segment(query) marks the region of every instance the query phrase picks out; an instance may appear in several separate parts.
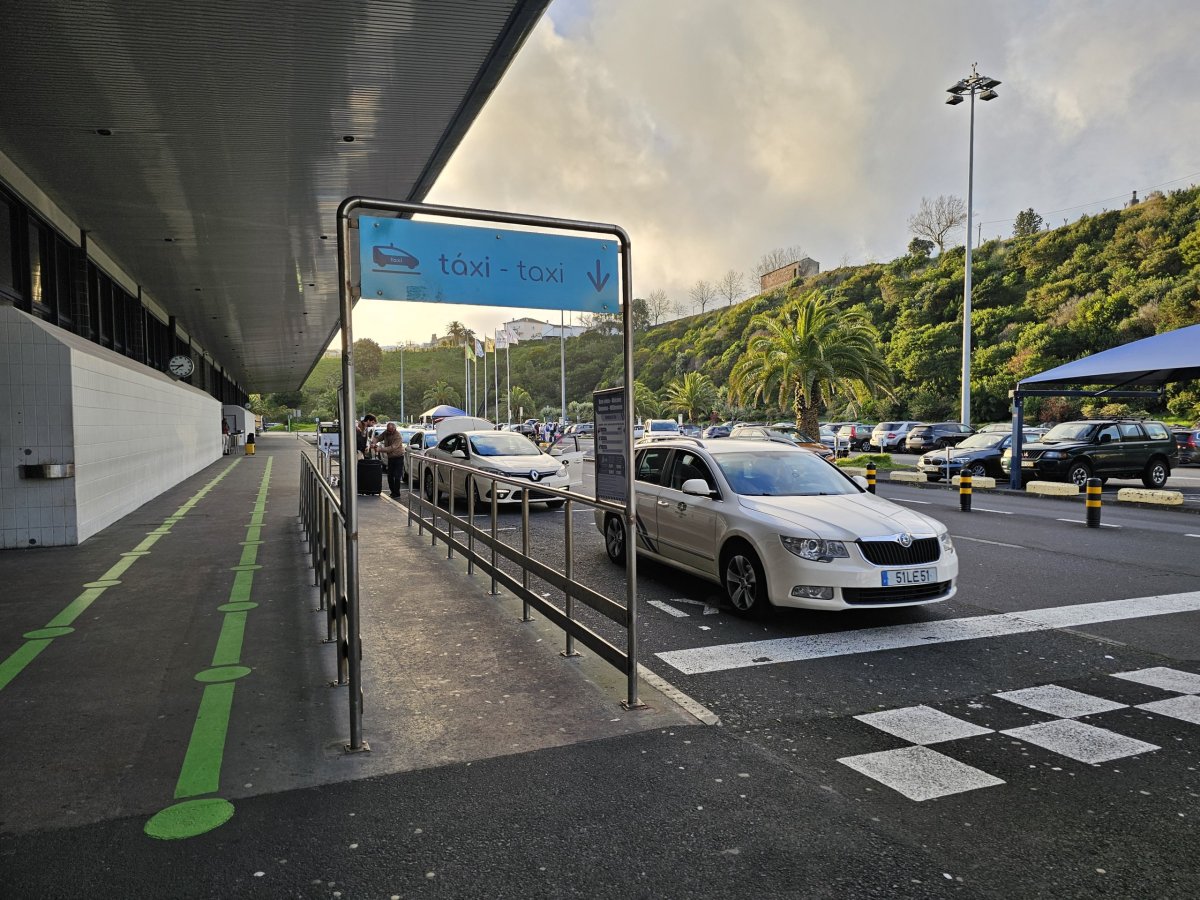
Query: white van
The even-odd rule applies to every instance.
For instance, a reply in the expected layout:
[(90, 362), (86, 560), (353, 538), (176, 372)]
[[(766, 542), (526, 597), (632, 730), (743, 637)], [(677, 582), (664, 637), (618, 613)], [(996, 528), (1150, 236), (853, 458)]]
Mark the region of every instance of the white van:
[(651, 440), (665, 438), (672, 438), (680, 436), (679, 424), (673, 419), (645, 419), (642, 439)]

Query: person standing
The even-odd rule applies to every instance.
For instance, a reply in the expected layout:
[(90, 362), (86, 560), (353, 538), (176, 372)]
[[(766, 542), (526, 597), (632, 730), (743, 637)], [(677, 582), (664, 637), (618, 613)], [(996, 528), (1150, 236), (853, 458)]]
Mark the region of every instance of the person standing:
[(404, 463), (406, 444), (395, 423), (389, 422), (386, 426), (383, 434), (373, 445), (380, 456), (385, 462), (390, 496), (398, 499), (405, 480)]
[(356, 425), (357, 430), (356, 437), (356, 447), (360, 458), (365, 458), (372, 437), (370, 432), (377, 422), (375, 415), (367, 414)]

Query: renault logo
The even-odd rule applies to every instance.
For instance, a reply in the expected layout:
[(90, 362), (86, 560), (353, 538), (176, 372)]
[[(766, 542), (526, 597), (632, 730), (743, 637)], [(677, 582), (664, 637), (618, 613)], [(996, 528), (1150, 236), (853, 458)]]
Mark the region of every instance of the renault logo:
[(540, 473), (536, 470), (531, 470), (529, 477), (532, 481), (536, 482), (540, 480)]
[(907, 548), (911, 547), (913, 540), (912, 534), (907, 533), (902, 533), (898, 535), (898, 541), (902, 547)]

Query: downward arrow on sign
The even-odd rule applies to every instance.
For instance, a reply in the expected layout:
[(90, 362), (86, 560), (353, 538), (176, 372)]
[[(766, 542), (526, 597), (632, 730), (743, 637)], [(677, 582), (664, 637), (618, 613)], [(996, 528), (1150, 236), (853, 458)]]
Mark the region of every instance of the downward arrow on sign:
[(596, 292), (601, 292), (610, 278), (610, 274), (604, 273), (602, 278), (601, 260), (596, 260), (595, 275), (591, 273), (587, 273), (587, 277), (592, 284)]

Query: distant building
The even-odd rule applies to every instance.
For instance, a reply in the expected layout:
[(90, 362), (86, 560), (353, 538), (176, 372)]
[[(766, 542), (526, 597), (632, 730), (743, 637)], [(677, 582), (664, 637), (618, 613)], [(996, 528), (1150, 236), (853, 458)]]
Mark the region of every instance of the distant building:
[(819, 262), (805, 256), (803, 259), (789, 263), (768, 273), (763, 274), (760, 278), (760, 291), (765, 291), (781, 285), (785, 285), (797, 278), (807, 278), (819, 273)]
[(341, 356), (340, 350), (332, 349), (326, 349), (323, 353), (323, 358), (340, 358)]
[(504, 323), (504, 327), (511, 334), (515, 335), (518, 341), (538, 340), (544, 338), (559, 338), (562, 334), (569, 338), (583, 334), (587, 330), (583, 326), (573, 325), (567, 325), (559, 326), (529, 317), (523, 317)]

